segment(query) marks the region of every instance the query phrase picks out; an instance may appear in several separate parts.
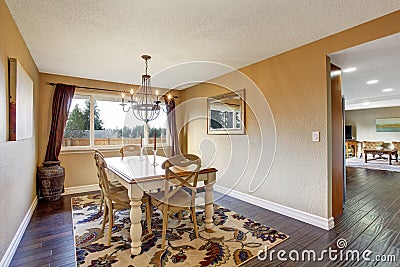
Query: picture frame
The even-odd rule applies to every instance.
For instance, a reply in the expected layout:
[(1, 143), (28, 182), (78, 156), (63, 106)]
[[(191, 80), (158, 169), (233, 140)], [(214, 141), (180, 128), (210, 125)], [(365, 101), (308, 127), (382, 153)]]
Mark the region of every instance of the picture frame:
[(8, 62), (9, 68), (9, 141), (16, 141), (31, 138), (33, 137), (33, 81), (16, 58), (9, 58)]
[(376, 121), (376, 132), (400, 132), (400, 118), (396, 117), (398, 118), (377, 118)]
[(212, 135), (245, 135), (245, 89), (236, 91), (211, 97), (207, 99), (207, 134)]

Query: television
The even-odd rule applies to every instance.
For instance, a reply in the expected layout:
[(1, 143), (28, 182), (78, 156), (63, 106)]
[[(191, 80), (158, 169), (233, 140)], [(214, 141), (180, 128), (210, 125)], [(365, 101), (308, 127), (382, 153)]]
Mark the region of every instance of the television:
[(350, 140), (353, 139), (352, 129), (352, 125), (345, 125), (345, 138), (346, 140)]

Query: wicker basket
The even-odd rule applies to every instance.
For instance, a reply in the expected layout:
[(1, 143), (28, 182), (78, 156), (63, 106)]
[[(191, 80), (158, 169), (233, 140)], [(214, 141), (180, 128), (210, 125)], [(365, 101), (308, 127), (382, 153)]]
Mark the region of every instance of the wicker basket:
[(55, 201), (60, 199), (63, 190), (65, 177), (65, 169), (60, 165), (60, 161), (47, 161), (43, 162), (43, 166), (39, 168), (37, 176), (41, 191), (44, 197), (48, 201)]

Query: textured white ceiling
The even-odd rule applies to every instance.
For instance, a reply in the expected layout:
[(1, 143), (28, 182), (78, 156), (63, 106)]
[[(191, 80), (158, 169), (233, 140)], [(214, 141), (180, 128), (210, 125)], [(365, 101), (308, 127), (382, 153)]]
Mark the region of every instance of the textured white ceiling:
[[(400, 106), (400, 33), (343, 50), (330, 55), (332, 63), (344, 69), (350, 67), (357, 67), (356, 71), (348, 73), (342, 73), (342, 88), (346, 101), (346, 110), (373, 108), (389, 106)], [(380, 81), (375, 84), (366, 84), (367, 81), (376, 79)], [(395, 89), (391, 92), (381, 92), (387, 88)]]
[[(152, 55), (149, 71), (154, 74), (176, 64), (193, 61), (214, 61), (238, 68), (264, 59), (392, 12), (400, 8), (399, 0), (254, 0), (250, 1), (234, 0), (171, 0), (167, 1), (109, 0), (5, 0), (40, 71), (45, 72), (102, 80), (138, 84), (143, 70), (143, 62), (140, 56), (145, 53)], [(169, 88), (175, 86), (180, 75), (170, 75), (152, 85)], [(197, 72), (193, 80), (205, 80), (221, 74), (205, 70)]]

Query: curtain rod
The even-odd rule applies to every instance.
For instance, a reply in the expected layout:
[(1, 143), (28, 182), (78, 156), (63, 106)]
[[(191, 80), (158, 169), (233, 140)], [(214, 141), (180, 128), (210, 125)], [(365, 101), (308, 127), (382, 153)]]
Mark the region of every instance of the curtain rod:
[[(90, 87), (81, 86), (73, 85), (74, 86), (77, 88), (88, 89), (101, 91), (116, 92), (126, 92), (128, 91), (120, 90), (115, 90), (102, 88)], [(57, 85), (58, 84), (68, 85), (70, 84), (58, 83), (49, 82), (46, 84), (53, 86)]]
[[(124, 90), (115, 90), (102, 88), (90, 87), (81, 86), (73, 85), (77, 88), (88, 89), (100, 91), (116, 92), (119, 93), (125, 92), (125, 93), (130, 91)], [(48, 85), (54, 86), (58, 84), (66, 85), (70, 85), (69, 84), (59, 83), (47, 82)], [(178, 98), (177, 96), (173, 96), (173, 98)], [(165, 96), (164, 94), (163, 96)]]

